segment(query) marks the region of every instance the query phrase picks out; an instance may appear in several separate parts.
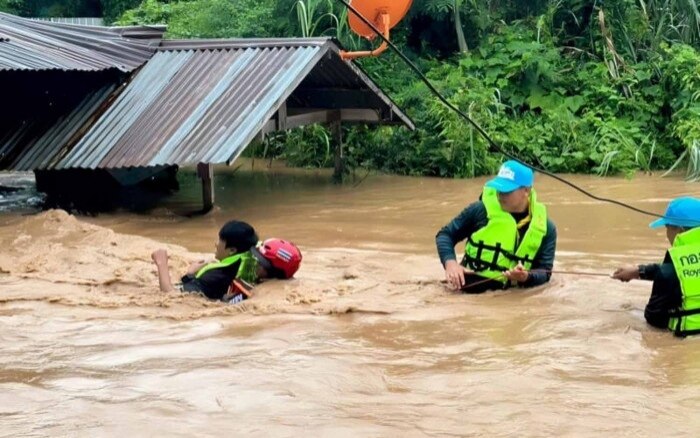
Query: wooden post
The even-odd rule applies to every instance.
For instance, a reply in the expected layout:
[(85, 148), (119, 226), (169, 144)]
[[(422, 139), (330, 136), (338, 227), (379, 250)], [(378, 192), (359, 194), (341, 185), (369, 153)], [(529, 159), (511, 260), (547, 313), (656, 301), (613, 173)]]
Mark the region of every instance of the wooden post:
[(335, 162), (333, 180), (336, 183), (342, 183), (345, 173), (345, 162), (342, 137), (342, 126), (339, 111), (336, 119), (330, 123), (331, 133), (335, 148)]
[(277, 131), (287, 131), (287, 103), (285, 100), (280, 106), (277, 112), (277, 121), (276, 125)]
[(213, 207), (215, 198), (214, 193), (214, 187), (213, 180), (214, 182), (213, 165), (210, 163), (199, 163), (197, 166), (197, 176), (201, 179), (202, 183), (203, 209), (204, 213), (210, 211)]

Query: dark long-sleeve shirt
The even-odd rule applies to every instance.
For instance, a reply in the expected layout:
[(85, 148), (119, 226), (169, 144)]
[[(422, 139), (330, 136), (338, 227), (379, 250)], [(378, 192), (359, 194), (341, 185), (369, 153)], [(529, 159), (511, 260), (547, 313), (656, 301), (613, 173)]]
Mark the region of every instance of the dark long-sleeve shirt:
[(197, 292), (201, 293), (210, 299), (217, 300), (221, 300), (226, 294), (232, 282), (236, 277), (240, 266), (240, 260), (230, 265), (208, 270), (199, 279), (194, 275), (186, 275), (181, 278), (182, 284), (182, 291), (187, 292)]
[[(449, 260), (456, 260), (454, 247), (457, 243), (466, 239), (478, 230), (486, 226), (488, 220), (485, 206), (480, 200), (471, 204), (436, 234), (436, 242), (438, 254), (443, 265)], [(547, 230), (540, 247), (534, 258), (528, 280), (520, 286), (531, 287), (546, 283), (550, 279), (556, 248), (556, 228), (553, 222), (548, 218), (547, 223)], [(516, 221), (522, 219), (526, 214), (518, 215), (513, 214)], [(520, 233), (524, 234), (528, 226), (521, 228)]]
[(645, 309), (644, 315), (647, 322), (654, 327), (663, 328), (668, 328), (669, 316), (668, 312), (681, 306), (682, 298), (682, 293), (679, 280), (668, 251), (662, 263), (658, 264), (640, 265), (640, 279), (653, 281), (651, 295)]

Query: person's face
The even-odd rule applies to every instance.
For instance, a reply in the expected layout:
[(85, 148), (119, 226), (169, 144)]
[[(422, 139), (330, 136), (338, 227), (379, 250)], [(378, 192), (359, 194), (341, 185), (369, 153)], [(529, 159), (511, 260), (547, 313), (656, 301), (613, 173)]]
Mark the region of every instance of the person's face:
[(237, 252), (234, 248), (226, 248), (226, 243), (223, 239), (219, 239), (215, 246), (215, 257), (217, 260), (221, 260)]
[(257, 268), (257, 278), (261, 279), (268, 278), (269, 276), (268, 272), (262, 265), (258, 263)]
[(666, 225), (666, 231), (667, 239), (672, 246), (676, 237), (676, 236), (684, 231), (683, 228), (675, 226), (670, 225)]
[(498, 192), (498, 197), (500, 205), (503, 210), (510, 213), (520, 213), (525, 212), (528, 208), (529, 204), (530, 188), (522, 187), (511, 192), (506, 193)]

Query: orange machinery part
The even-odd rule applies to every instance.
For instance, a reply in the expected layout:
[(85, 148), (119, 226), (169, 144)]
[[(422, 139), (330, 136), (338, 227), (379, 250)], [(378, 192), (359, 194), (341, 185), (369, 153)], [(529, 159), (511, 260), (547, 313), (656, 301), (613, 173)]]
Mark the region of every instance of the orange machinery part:
[[(390, 29), (397, 25), (404, 17), (410, 8), (413, 0), (355, 0), (350, 2), (357, 11), (370, 21), (374, 23), (377, 29), (381, 31), (385, 38), (389, 38)], [(355, 33), (370, 40), (376, 38), (376, 33), (358, 17), (352, 11), (348, 11), (348, 19), (350, 27)], [(376, 56), (383, 52), (388, 47), (385, 41), (376, 50), (369, 51), (349, 52), (341, 51), (341, 57), (348, 60), (363, 57)]]

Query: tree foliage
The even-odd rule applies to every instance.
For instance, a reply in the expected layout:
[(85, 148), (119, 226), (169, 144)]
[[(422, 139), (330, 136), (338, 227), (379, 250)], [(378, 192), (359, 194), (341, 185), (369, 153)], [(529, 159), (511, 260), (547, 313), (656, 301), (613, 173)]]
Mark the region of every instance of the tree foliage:
[(271, 0), (189, 0), (171, 2), (152, 0), (145, 0), (139, 7), (125, 12), (117, 23), (121, 25), (144, 24), (168, 24), (166, 37), (175, 38), (216, 38), (239, 37), (244, 38), (277, 36), (279, 27), (274, 15), (275, 2)]
[(28, 17), (102, 17), (105, 23), (111, 24), (124, 12), (129, 9), (136, 7), (140, 4), (140, 0), (0, 0), (0, 12), (6, 12), (17, 15)]
[[(415, 0), (407, 18), (392, 31), (392, 39), (417, 63), (447, 98), (481, 124), (499, 144), (518, 156), (553, 171), (609, 174), (686, 167), (691, 178), (700, 178), (700, 11), (696, 0)], [(190, 38), (332, 36), (349, 49), (369, 48), (371, 44), (351, 34), (346, 23), (347, 13), (336, 0), (142, 0), (60, 0), (0, 0), (0, 10), (30, 16), (103, 14), (109, 23), (118, 16), (118, 24), (168, 24), (167, 37)], [(502, 158), (465, 122), (443, 106), (394, 54), (387, 52), (379, 58), (357, 61), (370, 76), (413, 118), (418, 129), (412, 132), (402, 128), (346, 127), (347, 157), (351, 165), (404, 174), (451, 176), (472, 176), (493, 172)], [(273, 136), (251, 153), (268, 157), (284, 158), (296, 166), (332, 166), (328, 131), (320, 125)]]

